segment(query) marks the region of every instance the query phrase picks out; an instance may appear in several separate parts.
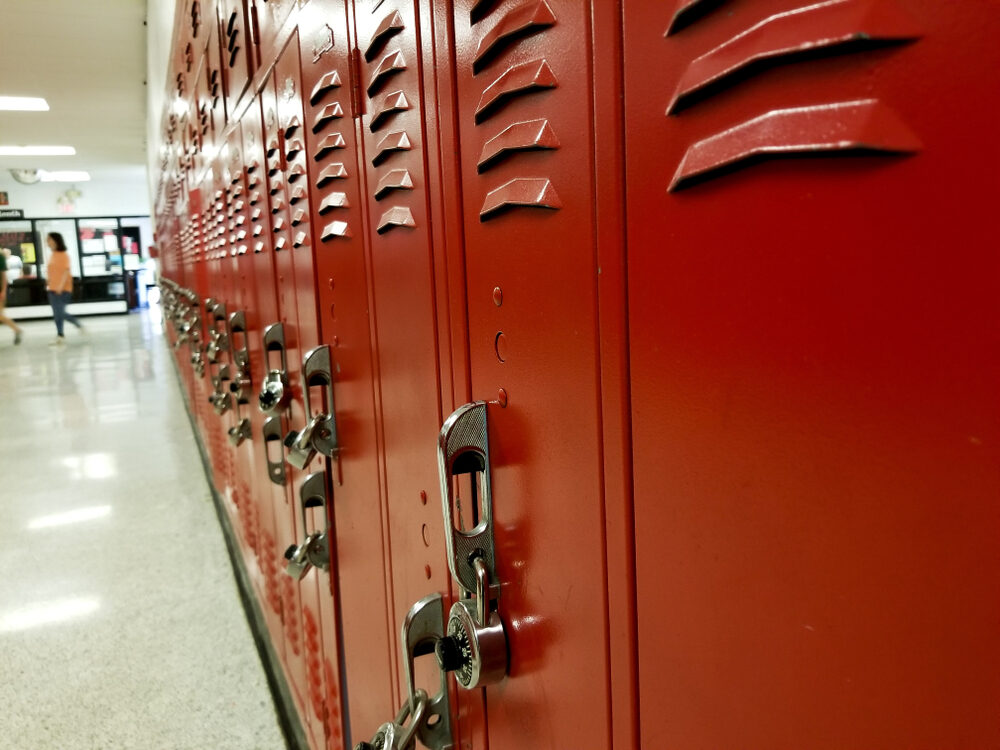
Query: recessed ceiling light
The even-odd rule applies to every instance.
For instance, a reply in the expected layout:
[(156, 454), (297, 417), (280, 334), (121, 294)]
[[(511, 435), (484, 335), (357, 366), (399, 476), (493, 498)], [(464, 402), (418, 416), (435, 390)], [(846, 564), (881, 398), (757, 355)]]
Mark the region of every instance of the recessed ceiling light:
[(49, 106), (44, 98), (32, 97), (24, 97), (0, 96), (0, 110), (11, 111), (49, 111)]
[(83, 182), (90, 181), (91, 177), (89, 173), (85, 171), (53, 171), (39, 170), (40, 182)]
[(71, 156), (76, 154), (75, 148), (70, 146), (0, 146), (0, 156)]

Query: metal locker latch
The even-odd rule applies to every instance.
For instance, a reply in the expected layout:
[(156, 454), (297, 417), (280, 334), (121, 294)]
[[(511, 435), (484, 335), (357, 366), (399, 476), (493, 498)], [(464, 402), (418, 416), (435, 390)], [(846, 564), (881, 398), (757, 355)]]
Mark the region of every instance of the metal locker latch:
[[(250, 419), (243, 416), (241, 407), (249, 403), (251, 382), (249, 355), (247, 345), (245, 316), (242, 310), (230, 314), (227, 321), (228, 334), (232, 349), (232, 354), (235, 373), (228, 386), (235, 406), (236, 423), (227, 432), (230, 443), (236, 448), (247, 440), (253, 438)], [(237, 349), (237, 335), (242, 336), (242, 345)]]
[(272, 368), (268, 370), (258, 397), (258, 405), (260, 410), (267, 415), (276, 416), (286, 409), (290, 400), (290, 391), (287, 373), (287, 362), (284, 331), (283, 323), (278, 322), (267, 327), (263, 334), (263, 342), (265, 361), (265, 366), (269, 367), (269, 359), (271, 352), (278, 352), (280, 356), (280, 369)]
[[(230, 390), (234, 395), (238, 404), (245, 404), (249, 403), (252, 382), (251, 377), (245, 315), (244, 311), (238, 311), (231, 314), (228, 319), (229, 337), (232, 348), (233, 361), (236, 371), (230, 386)], [(237, 347), (238, 339), (242, 345)], [(236, 338), (241, 335), (241, 339)]]
[[(282, 459), (281, 450), (282, 433), (280, 417), (273, 416), (266, 418), (262, 426), (262, 433), (264, 445), (265, 458), (268, 468), (268, 476), (273, 483), (284, 486), (286, 478), (285, 466)], [(270, 445), (274, 442), (278, 442), (278, 461), (271, 460)]]
[(220, 416), (228, 411), (232, 406), (232, 397), (228, 389), (227, 383), (231, 380), (229, 365), (222, 365), (217, 375), (212, 376), (211, 380), (214, 388), (213, 394), (209, 396), (208, 400), (212, 404), (215, 411)]
[(226, 311), (225, 304), (210, 299), (204, 304), (211, 323), (209, 330), (209, 341), (206, 347), (206, 355), (209, 363), (217, 363), (220, 354), (229, 348), (227, 332), (218, 330), (217, 323), (221, 321), (226, 321)]
[(227, 430), (228, 439), (234, 447), (238, 447), (244, 442), (252, 437), (252, 430), (249, 418), (244, 417), (240, 418), (237, 406), (237, 423)]
[[(313, 566), (325, 571), (329, 571), (330, 552), (328, 530), (328, 523), (326, 529), (308, 534), (300, 545), (290, 545), (284, 554), (287, 561), (286, 573), (297, 580), (302, 580)], [(325, 519), (327, 516), (327, 482), (325, 470), (307, 475), (300, 488), (300, 509), (303, 534), (308, 526), (306, 509), (312, 507), (322, 507)]]
[[(438, 641), (435, 650), (442, 671), (454, 671), (459, 685), (469, 690), (502, 681), (508, 670), (508, 646), (505, 630), (498, 611), (500, 588), (496, 576), (490, 464), (486, 403), (481, 401), (462, 406), (445, 421), (439, 436), (438, 455), (449, 569), (464, 596), (451, 607), (446, 636)], [(455, 513), (458, 503), (455, 493), (455, 477), (471, 476), (473, 528), (467, 531), (455, 524)]]
[[(310, 350), (304, 357), (302, 371), (304, 404), (307, 422), (301, 431), (290, 431), (284, 441), (289, 450), (286, 460), (293, 466), (301, 470), (309, 464), (317, 453), (332, 458), (337, 451), (337, 437), (334, 410), (333, 381), (329, 346), (323, 345)], [(311, 388), (319, 386), (324, 388), (325, 410), (314, 414), (311, 398)]]
[(421, 599), (408, 612), (401, 629), (401, 638), (407, 682), (408, 696), (395, 718), (379, 727), (371, 741), (358, 743), (354, 750), (407, 750), (414, 747), (417, 739), (429, 750), (449, 750), (453, 748), (451, 724), (451, 709), (446, 673), (441, 672), (439, 691), (433, 698), (429, 698), (425, 690), (415, 688), (414, 663), (416, 658), (433, 652), (435, 643), (445, 635), (444, 608), (442, 596), (436, 592)]

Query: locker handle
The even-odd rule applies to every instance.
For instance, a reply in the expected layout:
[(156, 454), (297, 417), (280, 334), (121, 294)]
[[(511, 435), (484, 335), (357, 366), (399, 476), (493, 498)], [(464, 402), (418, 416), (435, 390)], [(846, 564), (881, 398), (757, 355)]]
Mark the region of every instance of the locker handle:
[[(272, 416), (264, 420), (262, 430), (265, 458), (268, 468), (268, 476), (273, 483), (284, 486), (286, 478), (285, 466), (281, 454), (280, 444), (282, 440), (280, 417)], [(272, 460), (269, 447), (274, 442), (279, 442), (279, 452), (277, 461)]]
[[(453, 604), (449, 616), (447, 635), (436, 643), (435, 650), (442, 671), (454, 671), (459, 685), (465, 689), (475, 689), (504, 680), (509, 668), (509, 652), (505, 628), (499, 614), (500, 585), (497, 579), (487, 405), (480, 401), (462, 406), (450, 415), (442, 427), (438, 441), (438, 459), (449, 570), (464, 596)], [(456, 480), (462, 476), (470, 476), (473, 528), (465, 530), (462, 522)], [(456, 510), (460, 512), (456, 525)]]
[[(286, 461), (300, 470), (305, 468), (318, 453), (330, 458), (336, 457), (339, 451), (336, 425), (332, 370), (329, 346), (323, 345), (308, 351), (303, 359), (302, 372), (302, 392), (306, 422), (300, 431), (291, 431), (286, 435), (285, 442), (288, 449)], [(313, 409), (312, 390), (317, 387), (323, 388), (323, 410)]]
[(325, 470), (308, 474), (300, 486), (299, 499), (302, 529), (305, 534), (308, 527), (306, 508), (321, 507), (326, 523), (323, 530), (308, 533), (303, 542), (298, 545), (293, 544), (285, 551), (285, 557), (288, 562), (285, 573), (297, 580), (302, 580), (311, 568), (315, 567), (328, 572), (330, 567), (329, 526), (327, 480)]
[(407, 696), (400, 710), (392, 720), (381, 725), (369, 742), (358, 743), (353, 750), (372, 750), (377, 747), (393, 750), (414, 747), (417, 739), (429, 750), (451, 750), (453, 745), (450, 698), (446, 672), (441, 671), (439, 692), (431, 699), (424, 690), (415, 687), (414, 664), (416, 658), (434, 652), (438, 642), (447, 637), (442, 596), (438, 593), (433, 593), (416, 602), (407, 614), (402, 625), (400, 642), (407, 683)]

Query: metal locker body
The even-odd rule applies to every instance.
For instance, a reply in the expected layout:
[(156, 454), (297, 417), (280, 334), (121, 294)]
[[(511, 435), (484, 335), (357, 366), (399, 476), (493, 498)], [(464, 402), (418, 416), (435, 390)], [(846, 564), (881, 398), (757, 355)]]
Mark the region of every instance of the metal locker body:
[[(1000, 615), (995, 531), (998, 526), (997, 422), (997, 259), (983, 232), (998, 151), (986, 102), (995, 101), (998, 18), (977, 4), (733, 2), (704, 4), (672, 19), (673, 8), (634, 2), (625, 4), (629, 300), (634, 458), (641, 744), (689, 748), (989, 747), (999, 745), (1000, 655), (994, 629)], [(795, 54), (809, 45), (823, 48), (824, 56)], [(753, 66), (753, 56), (767, 53), (771, 66)]]
[[(335, 500), (330, 511), (335, 520), (335, 545), (342, 640), (346, 644), (365, 644), (346, 648), (342, 655), (347, 695), (351, 696), (349, 722), (357, 734), (377, 726), (396, 710), (392, 673), (395, 623), (388, 609), (383, 521), (384, 501), (380, 480), (371, 341), (372, 324), (368, 291), (365, 219), (356, 121), (352, 116), (352, 66), (345, 3), (341, 0), (312, 0), (299, 14), (303, 123), (299, 138), (303, 140), (313, 231), (316, 297), (322, 343), (329, 345), (336, 365), (335, 385), (338, 439), (343, 449), (333, 466)], [(344, 113), (315, 129), (317, 119), (334, 110)]]

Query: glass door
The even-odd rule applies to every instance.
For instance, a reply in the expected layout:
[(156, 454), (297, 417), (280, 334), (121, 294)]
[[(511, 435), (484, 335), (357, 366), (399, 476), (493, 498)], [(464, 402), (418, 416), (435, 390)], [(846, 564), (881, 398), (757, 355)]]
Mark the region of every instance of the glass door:
[(77, 224), (83, 280), (82, 287), (82, 297), (83, 301), (94, 300), (116, 300), (125, 298), (125, 287), (122, 279), (123, 269), (123, 259), (119, 221), (114, 218), (77, 219)]

